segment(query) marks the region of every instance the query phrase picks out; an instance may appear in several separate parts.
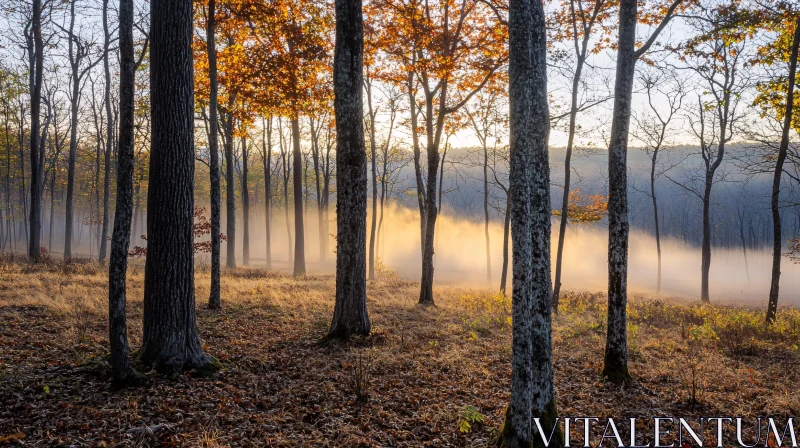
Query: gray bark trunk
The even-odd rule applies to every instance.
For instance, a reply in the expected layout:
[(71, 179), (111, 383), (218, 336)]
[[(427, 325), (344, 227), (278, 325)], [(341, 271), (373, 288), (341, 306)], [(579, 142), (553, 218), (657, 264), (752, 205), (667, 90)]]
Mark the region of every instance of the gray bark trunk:
[(109, 261), (109, 330), (110, 354), (113, 382), (123, 384), (132, 379), (134, 374), (129, 357), (126, 315), (126, 277), (133, 202), (134, 150), (134, 103), (135, 69), (133, 35), (133, 17), (134, 13), (133, 0), (119, 0), (120, 90), (119, 98), (120, 102), (116, 208)]
[(103, 61), (104, 65), (105, 89), (106, 133), (104, 159), (103, 202), (103, 215), (98, 259), (101, 264), (104, 264), (107, 254), (107, 244), (109, 228), (110, 212), (110, 190), (111, 168), (111, 155), (113, 147), (114, 135), (114, 122), (111, 103), (111, 78), (109, 57), (111, 38), (108, 21), (108, 4), (109, 0), (104, 0), (103, 14), (104, 44), (104, 50)]
[(337, 151), (336, 156), (337, 209), (336, 294), (334, 314), (328, 337), (345, 338), (353, 334), (364, 335), (369, 334), (371, 326), (367, 310), (366, 291), (366, 230), (367, 196), (366, 149), (364, 139), (362, 119), (363, 115), (362, 93), (363, 71), (363, 24), (361, 0), (335, 0), (336, 37), (333, 73), (334, 83)]
[(215, 0), (209, 0), (206, 36), (206, 41), (208, 57), (210, 85), (209, 108), (209, 155), (211, 226), (211, 282), (208, 303), (208, 309), (221, 309), (221, 282), (220, 278), (221, 270), (221, 210), (219, 152), (219, 131), (218, 98), (218, 89), (216, 47), (215, 41), (216, 25), (215, 17), (216, 11), (216, 5)]
[(800, 17), (798, 17), (795, 24), (796, 29), (793, 38), (788, 77), (787, 100), (785, 109), (781, 143), (774, 173), (771, 200), (771, 207), (773, 223), (773, 259), (770, 291), (766, 321), (771, 324), (776, 318), (779, 295), (780, 268), (782, 245), (782, 234), (780, 216), (779, 202), (781, 177), (785, 160), (787, 156), (789, 143), (789, 134), (792, 122), (795, 80), (797, 70), (798, 48), (800, 44)]
[[(41, 0), (33, 0), (33, 13), (34, 57), (35, 67), (32, 67), (34, 74), (33, 88), (31, 94), (31, 125), (30, 152), (32, 173), (31, 178), (31, 188), (30, 231), (28, 250), (28, 256), (31, 261), (36, 262), (40, 261), (41, 214), (41, 194), (43, 187), (43, 179), (42, 172), (43, 162), (40, 150), (40, 137), (39, 133), (40, 121), (40, 112), (43, 64), (43, 43), (41, 31)], [(24, 168), (23, 170), (23, 186), (24, 184)]]
[[(506, 447), (542, 447), (555, 426), (552, 446), (563, 446), (563, 437), (555, 424), (556, 414), (551, 342), (550, 223), (549, 177), (547, 138), (549, 121), (548, 114), (546, 67), (546, 36), (543, 4), (535, 0), (512, 0), (509, 6), (509, 44), (510, 178), (512, 201), (511, 217), (513, 256), (513, 300), (512, 307), (513, 323), (511, 400), (501, 434), (500, 445)], [(539, 418), (545, 434), (541, 434), (533, 423), (535, 418)]]
[(266, 231), (265, 235), (266, 245), (266, 265), (267, 269), (272, 269), (271, 248), (271, 212), (272, 202), (271, 182), (272, 128), (272, 117), (270, 117), (268, 122), (263, 125), (262, 142), (262, 159), (265, 182), (265, 219)]
[(243, 223), (243, 265), (248, 267), (250, 258), (249, 241), (249, 200), (248, 173), (248, 159), (249, 155), (247, 145), (247, 140), (244, 135), (242, 138), (242, 179), (241, 183), (242, 189), (242, 201)]
[(295, 229), (294, 264), (293, 275), (298, 276), (306, 275), (304, 241), (303, 187), (302, 156), (300, 144), (300, 136), (299, 121), (298, 117), (294, 117), (291, 121), (292, 144), (293, 164), (292, 162), (293, 183), (294, 205)]
[(150, 55), (150, 74), (152, 131), (148, 196), (148, 250), (145, 269), (143, 337), (140, 359), (145, 367), (169, 374), (209, 365), (211, 359), (203, 352), (197, 332), (194, 293), (193, 250), (194, 115), (192, 33), (193, 11), (191, 0), (157, 0), (151, 2)]
[(236, 269), (236, 215), (234, 165), (235, 163), (233, 150), (234, 138), (233, 134), (234, 128), (234, 120), (232, 111), (235, 100), (235, 95), (230, 95), (228, 105), (229, 107), (225, 117), (225, 127), (224, 131), (225, 135), (224, 143), (225, 159), (226, 191), (226, 266), (232, 269)]
[(632, 92), (635, 68), (637, 58), (635, 49), (636, 37), (637, 5), (635, 0), (622, 0), (620, 6), (619, 38), (615, 87), (615, 96), (609, 152), (609, 198), (608, 209), (609, 231), (608, 266), (608, 324), (603, 373), (611, 382), (623, 382), (629, 379), (627, 360), (627, 266), (629, 229), (627, 191), (627, 150)]

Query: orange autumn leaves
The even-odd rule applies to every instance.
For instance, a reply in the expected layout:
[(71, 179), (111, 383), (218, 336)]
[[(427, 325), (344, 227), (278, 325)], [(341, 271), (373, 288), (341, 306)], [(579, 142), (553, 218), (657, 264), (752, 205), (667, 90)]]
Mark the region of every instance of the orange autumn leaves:
[[(330, 69), (333, 51), (333, 12), (327, 3), (316, 0), (217, 0), (216, 16), (216, 44), (221, 106), (233, 103), (235, 119), (249, 123), (258, 115), (277, 115), (294, 118), (312, 113), (331, 99)], [(207, 51), (205, 37), (207, 2), (196, 2), (195, 81), (197, 98), (199, 106), (207, 106), (209, 88)], [(236, 101), (230, 101), (232, 95)]]

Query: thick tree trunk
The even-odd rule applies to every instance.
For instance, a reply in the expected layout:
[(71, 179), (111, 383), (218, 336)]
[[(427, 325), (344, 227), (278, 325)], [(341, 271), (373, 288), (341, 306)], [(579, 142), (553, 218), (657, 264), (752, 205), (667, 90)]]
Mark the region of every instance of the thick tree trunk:
[[(40, 111), (43, 68), (43, 43), (41, 31), (41, 0), (33, 0), (33, 18), (32, 29), (34, 37), (34, 46), (35, 60), (33, 88), (31, 94), (31, 134), (30, 138), (31, 176), (31, 189), (30, 232), (28, 250), (28, 258), (34, 262), (39, 262), (41, 251), (41, 195), (43, 188), (43, 175), (42, 170), (43, 162), (40, 151)], [(24, 192), (24, 167), (22, 173)]]
[(334, 106), (336, 122), (337, 209), (336, 294), (334, 314), (328, 338), (345, 338), (351, 335), (365, 335), (370, 333), (370, 322), (367, 309), (366, 282), (366, 230), (367, 196), (366, 149), (364, 139), (362, 119), (363, 115), (362, 94), (363, 68), (363, 24), (361, 0), (335, 0), (336, 34), (334, 61)]
[(249, 241), (249, 203), (248, 170), (248, 158), (247, 139), (243, 135), (242, 140), (242, 179), (241, 183), (242, 189), (242, 202), (243, 224), (243, 265), (248, 267), (250, 258)]
[[(552, 446), (564, 446), (563, 437), (556, 423), (557, 417), (553, 373), (551, 338), (550, 221), (549, 176), (547, 138), (549, 121), (548, 112), (546, 66), (546, 36), (543, 4), (536, 0), (511, 0), (509, 7), (509, 47), (510, 177), (512, 201), (511, 218), (513, 253), (513, 294), (512, 313), (513, 325), (511, 398), (500, 440), (500, 447), (543, 447), (548, 445), (544, 440), (551, 438)], [(534, 419), (538, 419), (539, 425), (533, 425)]]
[(293, 183), (294, 205), (295, 229), (294, 264), (293, 275), (297, 276), (301, 276), (306, 274), (304, 243), (303, 197), (303, 193), (302, 156), (300, 144), (300, 137), (299, 120), (295, 116), (291, 121), (292, 144), (293, 164), (292, 162), (293, 176)]
[[(134, 374), (129, 357), (126, 314), (126, 278), (133, 200), (134, 152), (134, 103), (135, 69), (133, 35), (133, 17), (134, 13), (133, 0), (120, 0), (119, 11), (120, 92), (119, 96), (120, 104), (116, 207), (109, 264), (109, 326), (110, 358), (114, 384), (124, 384), (133, 378)], [(103, 4), (107, 7), (108, 0)]]
[(207, 15), (206, 41), (209, 67), (210, 93), (209, 98), (209, 154), (211, 226), (211, 280), (208, 304), (209, 309), (217, 310), (221, 308), (221, 212), (219, 150), (218, 80), (217, 75), (217, 62), (215, 38), (216, 30), (216, 0), (209, 0)]
[(193, 9), (191, 0), (155, 0), (151, 2), (150, 55), (150, 75), (152, 131), (148, 196), (148, 249), (145, 271), (143, 337), (140, 359), (145, 368), (172, 374), (187, 369), (205, 367), (211, 364), (210, 358), (203, 352), (197, 332), (194, 293), (193, 250), (194, 114), (192, 32)]
[(104, 264), (107, 254), (107, 244), (109, 228), (110, 212), (110, 190), (111, 168), (111, 155), (113, 147), (114, 135), (113, 124), (113, 116), (111, 102), (111, 79), (109, 57), (111, 38), (108, 21), (108, 4), (109, 0), (103, 0), (103, 26), (105, 38), (104, 43), (104, 53), (103, 60), (104, 64), (105, 86), (106, 137), (104, 160), (103, 203), (103, 215), (99, 251), (99, 263)]
[(636, 40), (637, 0), (622, 0), (620, 4), (620, 17), (615, 88), (615, 95), (609, 151), (609, 198), (608, 209), (609, 231), (608, 266), (608, 324), (604, 362), (603, 375), (615, 383), (629, 381), (627, 347), (627, 281), (629, 229), (627, 191), (627, 150), (633, 81), (637, 57), (635, 48)]
[(771, 324), (776, 318), (779, 295), (779, 287), (782, 244), (782, 235), (779, 204), (780, 188), (783, 165), (787, 156), (789, 143), (789, 134), (792, 123), (795, 81), (797, 69), (798, 49), (800, 42), (800, 17), (798, 17), (795, 24), (795, 30), (790, 58), (790, 64), (788, 76), (787, 99), (785, 109), (781, 143), (774, 173), (771, 200), (771, 206), (773, 225), (773, 259), (770, 291), (766, 321)]

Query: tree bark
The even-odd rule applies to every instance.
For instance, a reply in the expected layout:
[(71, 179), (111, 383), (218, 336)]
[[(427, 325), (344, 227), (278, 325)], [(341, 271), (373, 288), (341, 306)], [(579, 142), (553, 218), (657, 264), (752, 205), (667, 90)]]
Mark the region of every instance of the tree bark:
[[(126, 313), (126, 277), (128, 253), (131, 237), (130, 233), (133, 201), (134, 152), (134, 108), (135, 68), (133, 34), (133, 17), (134, 13), (133, 0), (120, 0), (119, 8), (120, 82), (119, 99), (120, 103), (116, 206), (109, 264), (109, 331), (110, 355), (113, 383), (124, 384), (134, 377), (129, 356)], [(107, 8), (107, 0), (103, 3)]]
[[(31, 94), (31, 121), (30, 152), (32, 173), (31, 178), (31, 188), (30, 231), (28, 251), (29, 260), (39, 263), (41, 251), (41, 194), (43, 187), (43, 177), (42, 172), (43, 162), (40, 151), (40, 136), (39, 132), (41, 96), (43, 69), (43, 43), (41, 31), (41, 0), (33, 0), (33, 26), (35, 60), (33, 88)], [(23, 169), (23, 186), (24, 184), (24, 167)]]
[[(72, 241), (74, 222), (74, 194), (75, 172), (78, 138), (78, 120), (81, 78), (80, 69), (80, 55), (75, 55), (73, 48), (73, 35), (75, 20), (75, 3), (77, 0), (70, 1), (70, 24), (68, 42), (69, 62), (72, 70), (71, 79), (72, 83), (70, 100), (71, 114), (70, 141), (69, 146), (67, 187), (65, 221), (64, 250), (64, 261), (70, 261), (72, 257)], [(79, 47), (78, 52), (82, 52)]]
[(232, 269), (236, 269), (236, 258), (235, 254), (236, 238), (236, 215), (234, 165), (235, 163), (233, 151), (234, 138), (233, 134), (234, 126), (233, 108), (236, 95), (232, 94), (229, 98), (228, 107), (225, 117), (225, 137), (224, 141), (225, 161), (226, 185), (226, 247), (227, 251), (226, 258), (226, 266)]
[(800, 16), (796, 20), (789, 66), (787, 95), (781, 141), (773, 179), (771, 202), (771, 206), (773, 225), (773, 259), (768, 308), (766, 318), (767, 323), (772, 323), (776, 318), (779, 295), (779, 287), (782, 244), (782, 234), (780, 216), (779, 202), (781, 177), (785, 160), (787, 156), (789, 143), (789, 134), (792, 122), (795, 82), (797, 69), (798, 49), (800, 42)]
[(362, 122), (363, 113), (362, 94), (363, 70), (363, 21), (361, 0), (335, 0), (336, 34), (333, 74), (334, 78), (334, 107), (336, 120), (337, 208), (336, 295), (334, 313), (328, 338), (345, 338), (353, 334), (368, 335), (371, 327), (367, 309), (366, 282), (366, 230), (367, 196), (366, 150)]
[(242, 136), (242, 179), (241, 183), (242, 189), (242, 202), (243, 224), (243, 265), (248, 267), (250, 258), (249, 241), (249, 198), (248, 175), (248, 155), (247, 140), (246, 136)]
[(365, 85), (367, 88), (367, 94), (368, 114), (370, 122), (370, 143), (371, 165), (372, 177), (371, 181), (372, 189), (372, 209), (368, 264), (369, 280), (375, 280), (375, 242), (377, 222), (377, 164), (376, 135), (375, 127), (377, 111), (373, 110), (372, 97), (372, 88), (371, 81), (367, 81)]
[(272, 137), (272, 116), (263, 126), (262, 141), (262, 158), (265, 182), (265, 215), (266, 231), (265, 235), (266, 245), (266, 269), (272, 269), (271, 248), (271, 217), (272, 209), (271, 175)]
[(485, 221), (484, 226), (486, 253), (486, 266), (487, 284), (491, 284), (491, 260), (490, 245), (489, 224), (490, 220), (489, 209), (489, 191), (488, 168), (488, 149), (486, 139), (483, 139), (484, 163), (483, 162), (484, 192), (483, 198), (484, 216)]
[[(509, 7), (509, 66), (510, 158), (511, 217), (513, 256), (513, 293), (512, 314), (513, 324), (511, 398), (500, 440), (500, 447), (545, 447), (552, 428), (554, 432), (551, 446), (563, 446), (563, 437), (556, 423), (557, 416), (554, 389), (551, 338), (550, 223), (549, 174), (547, 140), (549, 123), (547, 94), (546, 37), (543, 4), (537, 0), (511, 0)], [(538, 418), (544, 433), (532, 422)]]
[(627, 150), (633, 81), (637, 57), (635, 48), (636, 38), (637, 5), (635, 0), (621, 0), (620, 9), (619, 37), (615, 86), (615, 96), (609, 152), (609, 196), (608, 209), (609, 231), (608, 266), (608, 323), (603, 374), (610, 381), (616, 383), (629, 381), (627, 343), (627, 279), (629, 226), (628, 217), (627, 184)]
[(151, 116), (152, 128), (148, 198), (148, 250), (145, 269), (143, 337), (140, 359), (145, 368), (172, 374), (188, 369), (209, 367), (212, 363), (208, 355), (203, 352), (197, 332), (194, 293), (193, 227), (194, 197), (194, 112), (192, 34), (193, 30), (193, 9), (191, 0), (153, 0), (151, 4), (150, 53)]
[(219, 150), (218, 81), (217, 77), (216, 34), (216, 0), (209, 0), (207, 15), (206, 41), (209, 67), (210, 93), (209, 98), (209, 156), (211, 227), (211, 282), (208, 303), (208, 309), (217, 310), (221, 308), (221, 214)]
[(291, 121), (292, 145), (293, 162), (292, 166), (293, 170), (293, 183), (294, 205), (295, 227), (294, 263), (293, 276), (301, 276), (306, 274), (306, 270), (304, 254), (304, 231), (303, 208), (303, 195), (302, 156), (300, 144), (300, 137), (299, 120), (296, 115)]
[(655, 186), (656, 174), (655, 175), (657, 157), (659, 149), (654, 147), (653, 151), (650, 176), (650, 194), (652, 201), (654, 213), (654, 225), (657, 253), (658, 264), (657, 269), (657, 289), (656, 294), (661, 295), (662, 273), (662, 259), (661, 252), (660, 229), (657, 198)]
[(105, 82), (105, 96), (106, 128), (106, 139), (104, 158), (103, 205), (103, 215), (100, 244), (99, 249), (99, 263), (104, 264), (107, 254), (107, 245), (110, 215), (110, 189), (111, 167), (111, 155), (113, 147), (114, 135), (113, 124), (113, 116), (111, 102), (111, 79), (109, 57), (111, 37), (108, 22), (108, 4), (109, 0), (103, 0), (104, 52), (103, 58)]
[(503, 255), (500, 286), (500, 293), (506, 295), (508, 268), (509, 254), (510, 225), (512, 201), (511, 191), (506, 191), (507, 201), (504, 219)]

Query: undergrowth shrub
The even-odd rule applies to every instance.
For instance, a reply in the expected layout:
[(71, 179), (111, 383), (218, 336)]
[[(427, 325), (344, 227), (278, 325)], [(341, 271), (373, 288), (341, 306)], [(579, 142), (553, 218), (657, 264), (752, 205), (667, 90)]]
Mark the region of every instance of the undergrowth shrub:
[(465, 328), (472, 333), (487, 335), (496, 330), (503, 330), (511, 327), (511, 297), (502, 294), (485, 291), (486, 292), (470, 293), (464, 294), (458, 297), (458, 301), (462, 316), (462, 322)]

